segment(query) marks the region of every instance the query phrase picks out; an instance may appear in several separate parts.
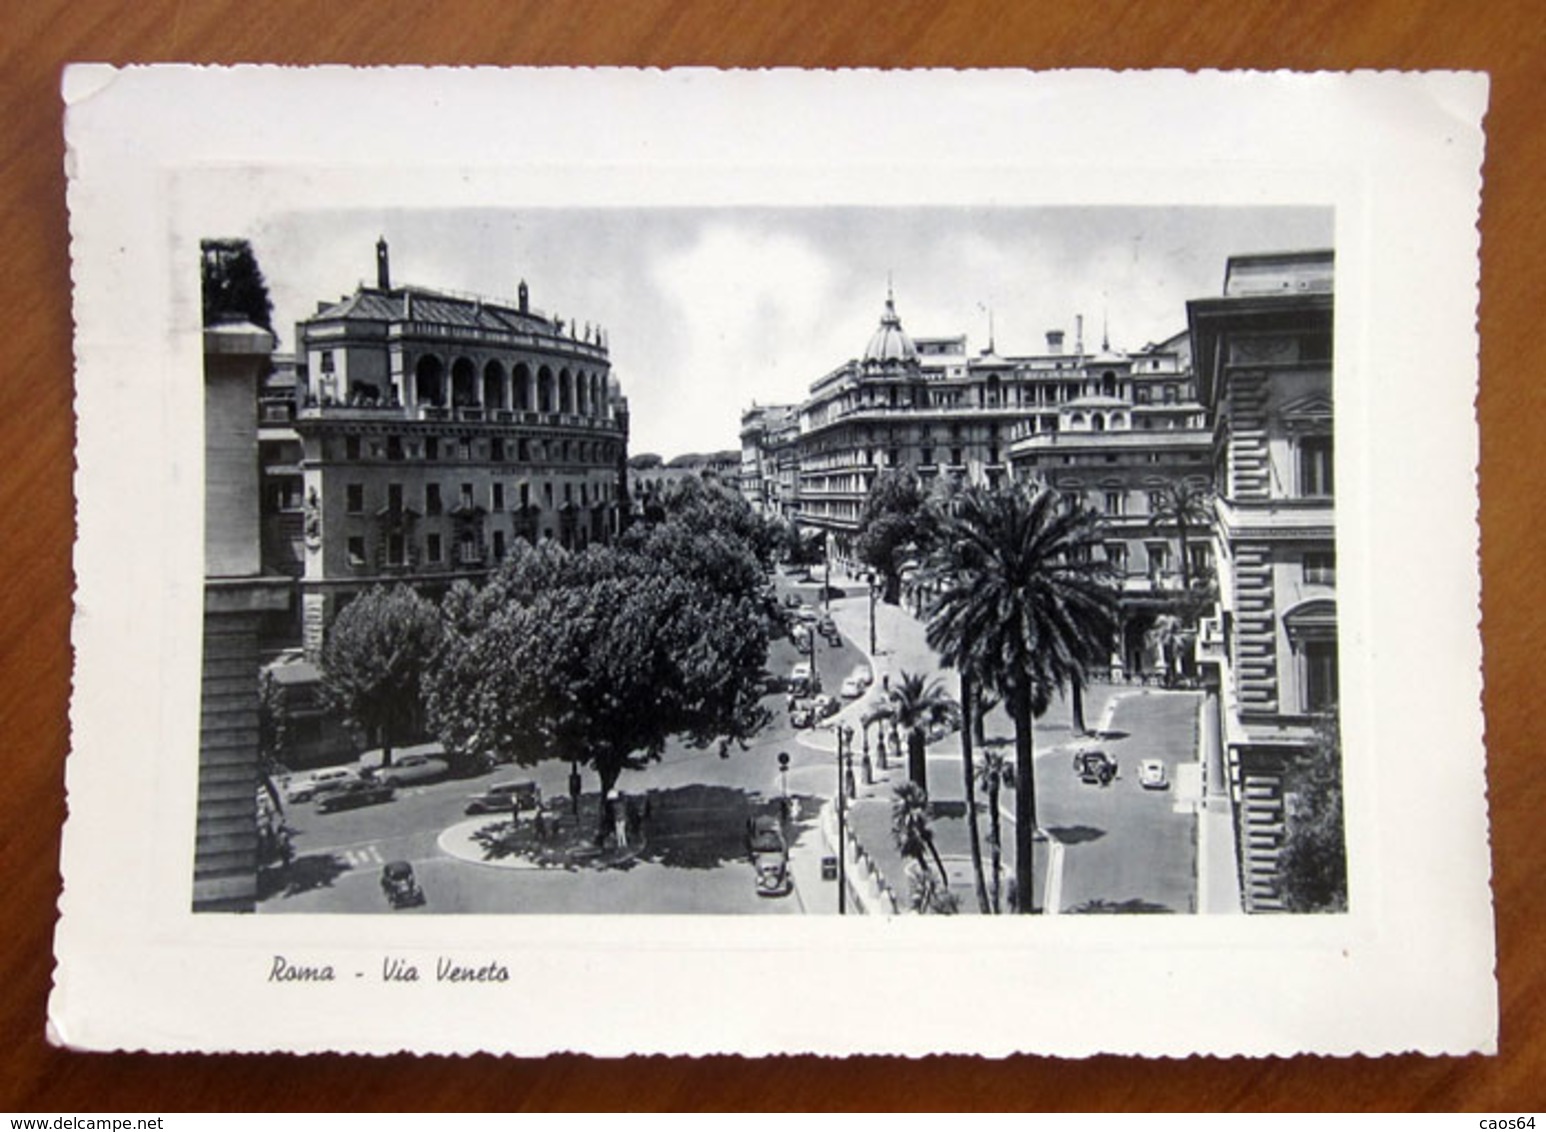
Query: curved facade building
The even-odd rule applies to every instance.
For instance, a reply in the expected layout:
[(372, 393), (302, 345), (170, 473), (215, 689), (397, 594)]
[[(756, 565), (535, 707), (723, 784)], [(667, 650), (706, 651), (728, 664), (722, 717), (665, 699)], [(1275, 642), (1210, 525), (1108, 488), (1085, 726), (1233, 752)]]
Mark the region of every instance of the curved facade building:
[(518, 539), (553, 539), (572, 549), (612, 538), (619, 529), (628, 431), (627, 405), (612, 376), (607, 341), (599, 327), (569, 323), (531, 308), (524, 281), (513, 304), (392, 284), (386, 242), (377, 244), (377, 284), (326, 305), (297, 326), (295, 431), (300, 440), (303, 565), (301, 587), (303, 638), (309, 653), (319, 647), (325, 627), (349, 597), (375, 584), (410, 580), (432, 596), (459, 578), (481, 580)]

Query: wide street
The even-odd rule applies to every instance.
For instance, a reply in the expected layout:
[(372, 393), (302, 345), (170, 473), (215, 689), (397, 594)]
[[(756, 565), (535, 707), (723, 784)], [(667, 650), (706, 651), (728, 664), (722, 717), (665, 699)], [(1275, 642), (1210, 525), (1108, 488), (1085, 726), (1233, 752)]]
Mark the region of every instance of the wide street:
[[(285, 808), (295, 854), (291, 868), (263, 873), (259, 912), (388, 912), (378, 881), (383, 863), (400, 859), (411, 862), (427, 897), (425, 904), (395, 914), (528, 912), (782, 914), (837, 912), (836, 882), (822, 879), (821, 858), (831, 853), (818, 822), (836, 784), (834, 722), (857, 724), (861, 701), (814, 731), (792, 729), (782, 692), (764, 698), (772, 720), (752, 744), (726, 752), (671, 743), (659, 761), (621, 777), (618, 789), (648, 807), (641, 848), (611, 867), (539, 865), (518, 856), (486, 861), (465, 849), (471, 832), (503, 823), (504, 814), (470, 818), (463, 811), (469, 799), (496, 783), (535, 780), (545, 797), (567, 797), (568, 763), (555, 761), (528, 768), (504, 766), (482, 776), (400, 787), (392, 802), (324, 815), (305, 802)], [(1190, 911), (1195, 909), (1195, 694), (1097, 686), (1089, 694), (1090, 723), (1106, 733), (1081, 745), (1107, 750), (1122, 766), (1122, 775), (1108, 787), (1084, 785), (1072, 771), (1067, 704), (1058, 703), (1037, 725), (1039, 823), (1055, 841), (1050, 872), (1036, 883), (1038, 903), (1048, 888), (1056, 911)], [(745, 846), (746, 820), (755, 813), (776, 813), (782, 788), (791, 795), (791, 894), (783, 897), (759, 897)], [(816, 663), (826, 691), (835, 694), (844, 677), (867, 662), (868, 602), (863, 585), (835, 575), (832, 583), (845, 593), (830, 604), (843, 638), (836, 648), (817, 637)], [(930, 787), (942, 813), (936, 826), (956, 884), (964, 873), (964, 822), (949, 806), (962, 797), (958, 736), (950, 735), (930, 750)], [(905, 670), (940, 674), (917, 621), (900, 608), (877, 606), (876, 698), (882, 676)], [(903, 865), (888, 837), (890, 788), (902, 775), (897, 768), (859, 791), (851, 823), (897, 893), (906, 892)], [(1164, 758), (1173, 784), (1166, 791), (1143, 790), (1136, 779), (1141, 758)], [(803, 657), (787, 637), (772, 642), (767, 670), (781, 676)], [(596, 778), (585, 771), (582, 818), (587, 830), (597, 817)], [(808, 605), (819, 608), (819, 587), (778, 577), (779, 592), (799, 592)], [(1013, 792), (1002, 794), (1006, 865), (1012, 864)], [(989, 738), (1010, 735), (1000, 711), (989, 718)], [(787, 777), (779, 776), (778, 753), (790, 755)], [(1048, 861), (1046, 846), (1038, 848), (1039, 871)]]

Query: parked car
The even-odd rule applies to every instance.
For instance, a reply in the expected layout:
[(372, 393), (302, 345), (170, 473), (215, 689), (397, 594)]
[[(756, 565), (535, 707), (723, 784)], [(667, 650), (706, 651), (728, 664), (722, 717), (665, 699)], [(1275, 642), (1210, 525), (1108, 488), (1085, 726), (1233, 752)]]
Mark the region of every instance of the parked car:
[(791, 640), (795, 647), (802, 652), (809, 652), (811, 645), (811, 638), (810, 629), (805, 624), (795, 624), (790, 632)]
[(313, 800), (321, 790), (355, 779), (355, 772), (347, 768), (338, 767), (319, 770), (301, 778), (292, 780), (286, 789), (286, 801), (293, 803), (299, 803)]
[(541, 790), (535, 781), (522, 781), (493, 784), (483, 793), (472, 798), (464, 809), (468, 815), (501, 812), (518, 813), (527, 810), (536, 810), (541, 804)]
[(840, 695), (845, 699), (856, 699), (863, 694), (864, 689), (861, 683), (854, 677), (850, 676), (844, 680), (840, 687)]
[(789, 593), (783, 597), (783, 604), (788, 608), (792, 610), (799, 608), (802, 604), (801, 598), (797, 594)]
[(318, 813), (327, 813), (390, 801), (395, 797), (395, 788), (390, 785), (358, 778), (334, 784), (316, 797), (316, 808)]
[(798, 729), (811, 727), (815, 721), (815, 715), (809, 700), (797, 700), (791, 708), (790, 713), (791, 726)]
[(829, 695), (818, 695), (812, 699), (811, 704), (813, 712), (818, 720), (827, 718), (837, 713), (841, 706), (837, 698)]
[(862, 689), (867, 689), (873, 684), (873, 678), (872, 673), (868, 665), (860, 665), (855, 667), (850, 674), (850, 678), (856, 681)]
[(425, 895), (416, 878), (412, 866), (408, 861), (391, 861), (383, 867), (380, 880), (380, 885), (386, 898), (393, 908), (398, 908), (425, 904)]
[(443, 760), (425, 755), (407, 755), (398, 759), (388, 766), (378, 768), (375, 772), (375, 777), (378, 781), (396, 786), (407, 783), (434, 780), (444, 775), (448, 769), (448, 764)]
[(756, 887), (759, 896), (773, 897), (788, 895), (792, 890), (792, 881), (789, 874), (787, 843), (777, 817), (764, 815), (753, 818), (748, 827), (748, 849), (755, 876)]
[(838, 632), (834, 622), (830, 615), (822, 615), (817, 622), (817, 629), (823, 636), (830, 637), (836, 636)]
[(1140, 762), (1139, 769), (1139, 777), (1140, 785), (1145, 789), (1160, 790), (1167, 789), (1169, 784), (1166, 764), (1161, 759), (1145, 759)]
[(1079, 752), (1074, 757), (1074, 769), (1084, 783), (1107, 786), (1118, 776), (1118, 763), (1101, 750)]

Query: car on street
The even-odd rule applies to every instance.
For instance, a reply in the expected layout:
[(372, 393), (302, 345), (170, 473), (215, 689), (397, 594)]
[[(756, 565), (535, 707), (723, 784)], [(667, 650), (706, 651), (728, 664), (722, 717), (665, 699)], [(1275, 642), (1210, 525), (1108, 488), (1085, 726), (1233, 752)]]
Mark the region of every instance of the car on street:
[(395, 788), (391, 785), (359, 779), (352, 779), (331, 786), (316, 796), (316, 809), (319, 814), (391, 801), (395, 795)]
[(443, 760), (426, 755), (406, 755), (398, 759), (388, 766), (377, 768), (373, 774), (377, 781), (396, 786), (414, 782), (431, 781), (441, 777), (448, 771), (448, 764)]
[(839, 700), (832, 696), (823, 694), (813, 698), (810, 704), (817, 720), (825, 719), (837, 713), (841, 706)]
[(850, 674), (850, 678), (856, 681), (862, 689), (867, 689), (873, 684), (873, 677), (870, 668), (866, 665), (861, 664), (855, 667)]
[(840, 695), (845, 699), (856, 699), (863, 694), (864, 688), (860, 681), (853, 675), (844, 680), (840, 687)]
[(355, 779), (355, 774), (350, 768), (336, 767), (318, 770), (300, 778), (292, 780), (286, 788), (286, 801), (293, 803), (310, 802), (324, 789)]
[(1118, 775), (1118, 764), (1103, 751), (1094, 750), (1077, 752), (1074, 757), (1074, 769), (1083, 783), (1103, 786), (1108, 786)]
[(541, 790), (535, 781), (520, 781), (494, 784), (481, 794), (473, 797), (465, 808), (465, 813), (470, 815), (503, 812), (518, 813), (525, 810), (536, 810), (541, 804)]
[(835, 623), (830, 615), (822, 615), (817, 622), (817, 631), (821, 633), (824, 637), (830, 638), (837, 635), (837, 629)]
[(802, 601), (798, 594), (788, 593), (783, 597), (783, 604), (788, 608), (792, 610), (799, 608), (802, 604)]
[(788, 685), (790, 692), (796, 695), (803, 695), (808, 689), (812, 680), (811, 666), (809, 662), (798, 662), (791, 668), (788, 680)]
[(790, 636), (795, 648), (802, 652), (809, 652), (811, 645), (811, 637), (809, 627), (803, 624), (796, 624), (791, 630)]
[(1139, 782), (1144, 789), (1159, 790), (1167, 789), (1169, 785), (1166, 765), (1161, 759), (1145, 759), (1139, 763)]
[(788, 895), (792, 890), (792, 881), (789, 873), (788, 848), (778, 817), (763, 815), (750, 820), (748, 831), (748, 849), (755, 876), (758, 896), (773, 897)]
[(425, 895), (416, 878), (411, 864), (406, 861), (399, 860), (386, 863), (382, 870), (380, 884), (384, 895), (391, 906), (397, 908), (421, 905), (425, 903)]
[(797, 729), (810, 728), (816, 719), (811, 705), (808, 700), (796, 700), (790, 710), (790, 718), (791, 726)]

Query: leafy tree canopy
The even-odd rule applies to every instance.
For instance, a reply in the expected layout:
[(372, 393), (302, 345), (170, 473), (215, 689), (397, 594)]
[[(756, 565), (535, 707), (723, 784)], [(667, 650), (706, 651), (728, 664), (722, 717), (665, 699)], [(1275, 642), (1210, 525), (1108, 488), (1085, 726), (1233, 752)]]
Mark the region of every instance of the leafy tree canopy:
[(894, 605), (900, 600), (901, 573), (908, 559), (925, 553), (932, 542), (935, 529), (935, 516), (929, 505), (928, 497), (917, 478), (908, 471), (886, 471), (878, 475), (873, 482), (859, 517), (859, 530), (854, 549), (858, 558), (880, 574), (883, 580), (883, 600)]
[(431, 718), (447, 744), (472, 753), (507, 755), (526, 765), (544, 758), (573, 759), (594, 769), (605, 793), (623, 772), (657, 758), (674, 735), (702, 745), (723, 737), (746, 738), (766, 722), (759, 695), (769, 639), (758, 592), (761, 578), (754, 555), (734, 534), (719, 527), (697, 532), (685, 522), (670, 520), (630, 531), (618, 546), (593, 546), (573, 555), (549, 543), (534, 548), (521, 541), (483, 592), (455, 588), (444, 603), (447, 635), (430, 689)]
[(248, 241), (243, 239), (218, 239), (202, 241), (202, 293), (203, 325), (208, 326), (233, 318), (245, 320), (272, 332), (272, 306), (266, 282)]
[(1347, 910), (1347, 886), (1339, 723), (1334, 712), (1320, 721), (1315, 742), (1290, 770), (1287, 785), (1287, 836), (1278, 860), (1280, 884), (1287, 906), (1295, 912), (1339, 912)]
[(443, 631), (439, 611), (405, 585), (389, 589), (378, 586), (356, 598), (340, 612), (328, 632), (320, 658), (325, 693), (337, 709), (367, 736), (374, 738), (383, 746), (385, 764), (391, 763), (391, 747), (410, 732), (421, 711), (421, 685), (437, 651)]

